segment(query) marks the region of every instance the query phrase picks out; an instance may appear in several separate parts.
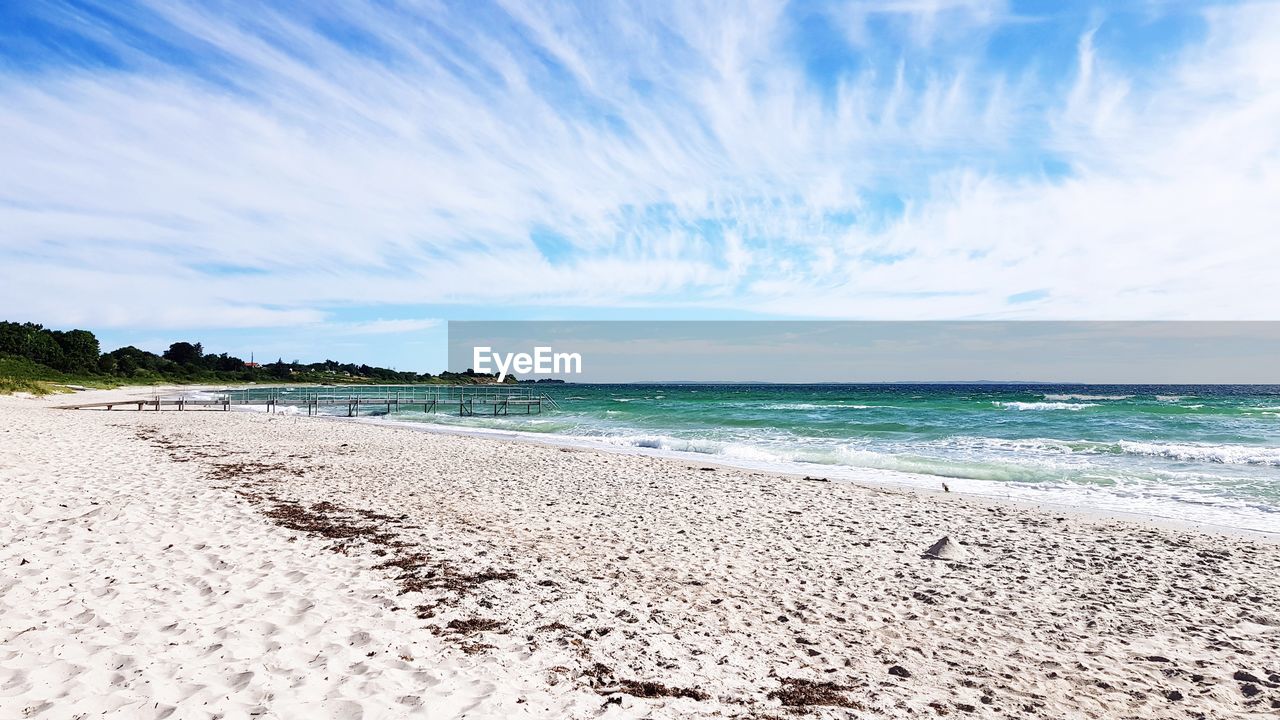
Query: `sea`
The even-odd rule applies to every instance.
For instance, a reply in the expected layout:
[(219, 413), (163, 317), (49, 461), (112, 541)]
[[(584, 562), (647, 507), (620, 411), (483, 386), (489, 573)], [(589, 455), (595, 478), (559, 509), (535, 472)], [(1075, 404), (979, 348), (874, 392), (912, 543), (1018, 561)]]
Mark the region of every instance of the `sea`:
[(422, 413), (421, 408), (367, 417), (363, 421), (442, 426), (467, 432), (519, 435), (553, 443), (617, 449), (824, 478), (922, 487), (1061, 506), (1280, 534), (1280, 386), (932, 384), (538, 385), (560, 407), (541, 414), (461, 417), (448, 412)]

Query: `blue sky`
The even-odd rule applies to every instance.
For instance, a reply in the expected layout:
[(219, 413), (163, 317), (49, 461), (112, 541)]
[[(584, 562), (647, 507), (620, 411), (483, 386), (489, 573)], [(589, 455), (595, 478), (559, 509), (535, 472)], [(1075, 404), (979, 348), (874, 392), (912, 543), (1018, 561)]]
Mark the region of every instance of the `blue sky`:
[(155, 350), (182, 338), (245, 356), (356, 360), (427, 371), (443, 367), (447, 319), (1278, 319), (1280, 201), (1280, 4), (1143, 0), (1121, 3), (888, 0), (860, 2), (322, 3), (118, 2), (4, 3), (0, 12), (0, 316), (96, 330), (107, 346), (130, 343)]

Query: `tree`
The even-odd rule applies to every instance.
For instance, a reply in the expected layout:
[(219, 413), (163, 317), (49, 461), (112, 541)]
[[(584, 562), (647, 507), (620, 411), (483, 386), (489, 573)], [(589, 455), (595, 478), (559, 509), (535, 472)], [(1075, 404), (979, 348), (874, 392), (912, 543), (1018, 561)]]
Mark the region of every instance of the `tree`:
[(193, 365), (199, 363), (203, 355), (203, 349), (200, 343), (193, 344), (185, 342), (177, 342), (170, 345), (169, 349), (163, 353), (163, 358), (182, 365)]
[[(116, 376), (160, 380), (192, 381), (202, 379), (244, 380), (287, 379), (311, 380), (321, 373), (328, 375), (345, 375), (387, 383), (408, 383), (432, 380), (431, 374), (329, 360), (305, 365), (298, 360), (287, 363), (280, 359), (263, 367), (247, 367), (242, 359), (224, 353), (205, 355), (202, 343), (174, 342), (161, 356), (132, 346), (122, 347), (103, 354), (98, 340), (92, 332), (81, 330), (56, 331), (37, 324), (0, 321), (0, 356), (16, 356), (64, 373), (102, 373)], [(493, 375), (475, 373), (469, 369), (465, 374), (443, 372), (439, 379), (450, 382), (492, 381)]]
[(230, 356), (226, 353), (222, 353), (218, 355), (206, 355), (204, 359), (206, 367), (219, 372), (233, 372), (243, 370), (245, 364), (243, 360), (237, 357)]
[(119, 373), (124, 376), (131, 376), (140, 368), (137, 362), (132, 355), (122, 355), (116, 362), (116, 368)]
[(30, 334), (27, 338), (25, 357), (35, 362), (57, 369), (63, 369), (65, 365), (62, 348), (49, 331), (42, 330)]
[(109, 353), (104, 357), (110, 357), (114, 359), (118, 373), (125, 376), (131, 376), (140, 369), (151, 370), (156, 370), (161, 364), (167, 362), (152, 353), (141, 350), (133, 346), (125, 346)]
[(56, 368), (68, 372), (92, 372), (97, 368), (100, 351), (99, 343), (95, 335), (88, 331), (75, 329), (69, 331), (52, 333), (54, 339), (60, 347), (62, 366)]
[(280, 379), (286, 379), (290, 377), (292, 373), (292, 368), (281, 359), (279, 359), (274, 363), (269, 364), (267, 368), (271, 376)]
[(26, 357), (26, 350), (27, 340), (32, 331), (31, 328), (39, 328), (40, 326), (28, 323), (22, 324), (11, 322), (0, 322), (0, 354), (4, 354), (22, 357)]

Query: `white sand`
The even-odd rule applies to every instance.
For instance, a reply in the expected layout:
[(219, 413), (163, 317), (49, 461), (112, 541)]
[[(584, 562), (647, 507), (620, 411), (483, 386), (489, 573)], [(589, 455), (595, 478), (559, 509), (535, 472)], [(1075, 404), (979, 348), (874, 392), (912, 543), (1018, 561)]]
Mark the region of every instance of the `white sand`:
[[(1280, 547), (1259, 541), (839, 483), (823, 483), (675, 461), (303, 418), (216, 412), (53, 411), (46, 401), (0, 398), (0, 717), (149, 716), (388, 717), (790, 717), (794, 709), (813, 717), (1235, 718), (1273, 716), (1280, 702)], [(921, 553), (947, 534), (960, 561), (928, 560)], [(685, 688), (692, 697), (634, 698)], [(784, 708), (779, 700), (843, 703)], [(834, 684), (806, 692), (792, 680)]]
[(360, 718), (419, 716), (488, 718), (564, 716), (580, 709), (576, 701), (508, 663), (511, 658), (457, 653), (409, 613), (396, 610), (399, 588), (382, 572), (370, 571), (368, 557), (330, 553), (324, 540), (282, 530), (227, 490), (213, 489), (201, 464), (173, 462), (166, 453), (138, 439), (125, 414), (37, 410), (34, 402), (0, 398), (0, 653), (0, 718), (41, 717), (203, 718), (207, 717)]

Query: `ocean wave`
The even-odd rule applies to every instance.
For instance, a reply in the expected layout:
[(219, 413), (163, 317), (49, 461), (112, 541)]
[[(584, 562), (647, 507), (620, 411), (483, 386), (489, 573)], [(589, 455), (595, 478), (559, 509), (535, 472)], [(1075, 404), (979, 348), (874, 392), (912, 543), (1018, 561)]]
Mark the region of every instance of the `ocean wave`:
[(1046, 438), (1004, 438), (969, 436), (957, 436), (935, 441), (934, 445), (943, 451), (955, 449), (966, 450), (1030, 453), (1068, 454), (1084, 451), (1092, 444), (1081, 441), (1069, 441)]
[(941, 451), (956, 450), (986, 451), (1064, 455), (1127, 455), (1145, 457), (1157, 457), (1186, 462), (1201, 462), (1236, 465), (1257, 465), (1280, 466), (1280, 448), (1230, 444), (1167, 443), (1132, 441), (1112, 442), (1042, 438), (1013, 439), (965, 436), (937, 440), (934, 445)]
[(608, 436), (593, 437), (592, 439), (608, 444), (626, 447), (633, 447), (668, 451), (689, 452), (708, 454), (720, 454), (729, 445), (721, 442), (706, 440), (680, 438), (664, 435), (612, 435)]
[(943, 459), (897, 452), (883, 452), (848, 446), (803, 447), (797, 446), (789, 448), (767, 447), (745, 443), (683, 438), (661, 435), (620, 435), (596, 438), (608, 444), (671, 452), (693, 453), (719, 456), (730, 462), (738, 461), (766, 467), (777, 467), (794, 464), (821, 465), (882, 470), (950, 478), (1004, 482), (1070, 482), (1065, 467), (1033, 466), (1009, 462)]
[(1127, 454), (1157, 457), (1186, 462), (1202, 462), (1237, 465), (1260, 465), (1280, 467), (1280, 448), (1269, 448), (1241, 445), (1219, 445), (1184, 443), (1154, 443), (1131, 441), (1121, 441), (1115, 444), (1121, 451)]
[(1098, 407), (1097, 403), (1044, 402), (1001, 401), (996, 401), (992, 403), (999, 407), (1003, 407), (1021, 411), (1032, 410), (1065, 410), (1076, 411), (1091, 407)]
[(836, 453), (838, 460), (836, 464), (849, 466), (961, 479), (1021, 483), (1070, 482), (1068, 469), (1003, 462), (968, 460), (953, 460), (898, 453), (888, 453), (852, 448), (839, 448)]
[(1044, 400), (1051, 401), (1083, 401), (1106, 400), (1121, 400), (1133, 398), (1135, 395), (1101, 395), (1079, 394), (1046, 394), (1042, 396)]

